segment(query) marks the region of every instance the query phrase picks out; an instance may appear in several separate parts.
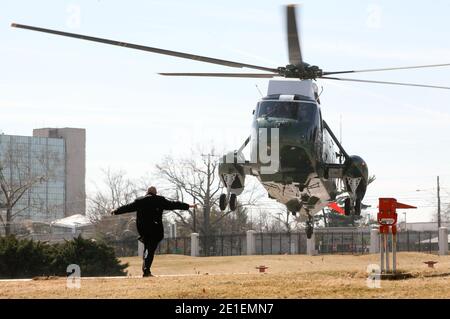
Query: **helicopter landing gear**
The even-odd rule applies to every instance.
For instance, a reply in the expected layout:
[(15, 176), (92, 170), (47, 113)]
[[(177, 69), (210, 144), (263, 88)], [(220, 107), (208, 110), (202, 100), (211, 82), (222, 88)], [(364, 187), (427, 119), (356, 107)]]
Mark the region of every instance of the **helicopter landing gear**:
[(313, 221), (311, 216), (309, 216), (307, 223), (306, 221), (306, 226), (305, 230), (307, 238), (307, 239), (311, 239), (311, 236), (312, 238), (314, 228), (313, 227)]
[(360, 216), (361, 212), (361, 199), (356, 199), (354, 205), (352, 205), (352, 201), (351, 198), (346, 198), (344, 204), (344, 208), (345, 216), (355, 215), (356, 216)]
[(221, 194), (219, 200), (219, 206), (221, 211), (224, 211), (226, 208), (228, 204), (227, 197), (227, 195), (225, 194)]
[(360, 216), (361, 212), (361, 199), (357, 198), (357, 191), (362, 179), (362, 177), (346, 177), (344, 178), (347, 190), (349, 194), (349, 198), (346, 198), (344, 203), (345, 213), (346, 216), (354, 215), (355, 216)]
[(356, 199), (355, 206), (355, 214), (356, 216), (360, 216), (361, 212), (361, 199)]
[(350, 216), (351, 214), (351, 200), (350, 198), (346, 198), (344, 202), (344, 208), (345, 216)]
[(237, 198), (236, 194), (233, 193), (232, 192), (228, 198), (227, 194), (221, 194), (219, 198), (219, 207), (221, 211), (225, 211), (228, 205), (231, 211), (235, 211), (237, 207)]
[(311, 238), (313, 234), (313, 227), (311, 223), (309, 222), (307, 222), (305, 232), (306, 230), (306, 233), (307, 239), (311, 239)]
[(227, 189), (227, 193), (225, 194), (221, 194), (219, 200), (219, 206), (221, 211), (225, 211), (227, 206), (229, 206), (230, 210), (233, 211), (237, 208), (237, 195), (233, 193), (231, 193), (231, 186), (237, 175), (236, 173), (231, 173), (233, 174), (224, 174), (224, 178)]
[(235, 211), (235, 210), (237, 206), (237, 198), (236, 194), (232, 193), (230, 196), (229, 205), (229, 207), (231, 211)]

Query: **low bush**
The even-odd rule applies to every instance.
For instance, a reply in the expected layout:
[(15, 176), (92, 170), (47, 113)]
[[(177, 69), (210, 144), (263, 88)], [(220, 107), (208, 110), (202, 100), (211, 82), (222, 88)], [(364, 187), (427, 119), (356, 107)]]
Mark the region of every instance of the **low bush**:
[(20, 240), (13, 236), (8, 236), (4, 237), (0, 237), (0, 278), (30, 278), (40, 276), (66, 276), (67, 265), (74, 264), (79, 265), (81, 272), (81, 276), (113, 276), (126, 275), (126, 269), (129, 264), (120, 264), (120, 261), (115, 256), (113, 248), (101, 242), (97, 242), (79, 237), (63, 243), (50, 245), (50, 244), (26, 239)]

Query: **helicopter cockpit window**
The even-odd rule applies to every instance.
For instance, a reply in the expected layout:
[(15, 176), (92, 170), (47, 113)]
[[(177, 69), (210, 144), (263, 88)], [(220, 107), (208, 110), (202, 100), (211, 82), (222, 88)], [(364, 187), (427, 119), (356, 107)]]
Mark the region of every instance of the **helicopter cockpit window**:
[(279, 101), (264, 101), (260, 103), (258, 111), (258, 117), (270, 117), (277, 118), (292, 119), (302, 121), (306, 121), (310, 120), (313, 110), (312, 104), (308, 103), (293, 102)]

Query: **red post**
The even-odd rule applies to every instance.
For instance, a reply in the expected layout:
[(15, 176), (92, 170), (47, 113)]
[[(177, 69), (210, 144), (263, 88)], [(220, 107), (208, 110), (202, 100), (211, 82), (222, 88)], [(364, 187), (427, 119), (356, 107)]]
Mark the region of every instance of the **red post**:
[(392, 235), (393, 270), (396, 271), (396, 246), (397, 220), (398, 216), (396, 212), (397, 208), (407, 209), (416, 208), (416, 207), (409, 205), (397, 202), (396, 198), (379, 198), (379, 211), (377, 215), (377, 220), (379, 225), (380, 241), (381, 272), (384, 272), (384, 254), (386, 254), (386, 269), (389, 273), (390, 270), (389, 253), (388, 237), (391, 232)]
[(387, 234), (391, 232), (395, 235), (397, 231), (396, 226), (398, 217), (395, 209), (400, 208), (405, 209), (418, 208), (413, 206), (397, 202), (397, 200), (393, 198), (379, 198), (379, 211), (377, 215), (377, 219), (380, 226), (380, 233)]

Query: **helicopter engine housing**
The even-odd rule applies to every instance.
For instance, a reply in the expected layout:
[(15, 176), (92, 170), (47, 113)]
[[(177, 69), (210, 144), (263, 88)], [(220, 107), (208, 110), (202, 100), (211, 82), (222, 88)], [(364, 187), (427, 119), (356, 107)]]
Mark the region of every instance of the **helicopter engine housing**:
[(363, 198), (365, 194), (367, 188), (368, 174), (368, 168), (366, 163), (360, 156), (353, 155), (345, 161), (344, 166), (345, 166), (344, 173), (344, 179), (347, 190), (351, 190), (351, 186), (347, 180), (347, 178), (361, 178), (361, 179), (356, 189), (355, 194), (357, 198)]
[[(235, 152), (230, 152), (222, 157), (219, 166), (219, 175), (222, 183), (226, 188), (230, 187), (230, 192), (233, 194), (239, 195), (243, 192), (245, 184), (245, 171), (243, 163), (245, 163), (245, 159), (242, 154), (238, 154)], [(234, 178), (229, 186), (227, 176), (234, 175)]]

